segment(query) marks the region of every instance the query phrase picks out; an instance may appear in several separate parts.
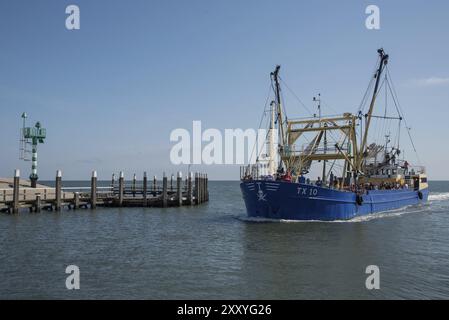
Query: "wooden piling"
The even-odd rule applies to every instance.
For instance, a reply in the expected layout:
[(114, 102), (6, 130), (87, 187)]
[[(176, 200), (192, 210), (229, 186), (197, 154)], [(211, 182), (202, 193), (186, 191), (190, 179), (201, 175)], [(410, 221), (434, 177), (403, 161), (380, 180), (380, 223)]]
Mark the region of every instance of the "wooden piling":
[(41, 196), (42, 195), (38, 194), (37, 193), (35, 202), (34, 207), (34, 211), (37, 213), (41, 212)]
[(200, 173), (200, 202), (203, 203), (204, 201), (204, 177), (203, 173)]
[(202, 173), (201, 176), (201, 203), (205, 202), (206, 200), (206, 190), (205, 186), (206, 186), (205, 180), (206, 180), (204, 177), (204, 173)]
[(194, 198), (195, 196), (194, 203), (197, 204), (198, 204), (198, 194), (199, 196), (198, 187), (198, 176), (196, 172), (194, 174)]
[(209, 200), (208, 184), (208, 177), (206, 172), (205, 177), (205, 201), (208, 202)]
[(111, 187), (114, 188), (115, 184), (115, 181), (116, 177), (114, 172), (112, 175), (111, 183)]
[(136, 194), (136, 180), (137, 182), (136, 174), (133, 175), (132, 188), (132, 192), (134, 198)]
[(204, 203), (205, 201), (205, 176), (203, 172), (201, 175), (202, 182), (201, 180), (202, 192), (201, 190), (202, 197), (201, 202)]
[(54, 207), (55, 211), (60, 211), (61, 209), (61, 197), (62, 179), (62, 174), (61, 170), (57, 170), (56, 174), (55, 187), (55, 203)]
[(20, 170), (18, 169), (16, 169), (14, 173), (13, 186), (13, 203), (12, 212), (14, 213), (18, 213), (19, 209), (19, 194), (20, 174)]
[(154, 195), (156, 195), (157, 189), (157, 179), (156, 174), (153, 178), (153, 191)]
[(162, 205), (165, 209), (167, 206), (168, 191), (167, 189), (168, 185), (167, 187), (168, 182), (165, 174), (164, 172), (163, 178), (163, 182), (162, 199)]
[(144, 172), (143, 177), (143, 188), (142, 193), (143, 191), (144, 206), (147, 206), (147, 190), (148, 192), (147, 187), (147, 172)]
[(190, 172), (188, 173), (187, 194), (187, 201), (189, 205), (193, 205), (193, 201), (192, 184), (192, 173)]
[(182, 199), (183, 201), (182, 192), (182, 172), (178, 172), (177, 177), (177, 182), (176, 186), (177, 188), (177, 192), (176, 201), (177, 199), (176, 205), (178, 206), (182, 206)]
[(198, 199), (197, 204), (201, 204), (202, 201), (201, 200), (202, 195), (201, 194), (201, 173), (198, 173)]
[(80, 205), (80, 196), (79, 192), (75, 192), (74, 197), (74, 210), (79, 209)]
[(92, 172), (91, 185), (91, 197), (90, 199), (91, 209), (95, 209), (97, 204), (97, 172), (95, 171)]
[(173, 186), (174, 176), (172, 173), (170, 183), (170, 191), (173, 192)]
[(119, 206), (121, 207), (123, 205), (124, 187), (124, 173), (122, 172), (120, 172), (119, 181)]

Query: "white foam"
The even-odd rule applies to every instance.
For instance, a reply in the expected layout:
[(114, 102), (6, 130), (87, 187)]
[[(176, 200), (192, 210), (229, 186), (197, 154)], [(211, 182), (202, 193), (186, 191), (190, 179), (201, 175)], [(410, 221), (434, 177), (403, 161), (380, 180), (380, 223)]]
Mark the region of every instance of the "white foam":
[(428, 198), (429, 201), (439, 201), (448, 200), (449, 198), (449, 192), (446, 192), (442, 193), (431, 193)]

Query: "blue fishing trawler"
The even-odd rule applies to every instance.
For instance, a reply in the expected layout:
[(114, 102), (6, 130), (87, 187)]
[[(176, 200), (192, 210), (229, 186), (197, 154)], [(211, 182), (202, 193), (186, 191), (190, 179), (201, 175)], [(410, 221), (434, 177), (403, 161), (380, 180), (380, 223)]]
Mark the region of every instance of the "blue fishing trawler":
[[(401, 126), (405, 126), (411, 143), (412, 149), (416, 152), (411, 136), (389, 74), (387, 65), (389, 57), (382, 49), (378, 49), (379, 60), (367, 90), (357, 112), (330, 116), (321, 116), (321, 95), (313, 99), (318, 107), (318, 113), (302, 119), (288, 119), (282, 106), (279, 66), (270, 75), (275, 98), (264, 114), (270, 117), (266, 146), (257, 156), (255, 163), (241, 168), (241, 189), (248, 216), (272, 219), (299, 220), (320, 220), (327, 221), (352, 219), (359, 216), (397, 209), (411, 205), (416, 205), (427, 201), (429, 190), (424, 166), (413, 166), (405, 159), (400, 137)], [(385, 92), (382, 108), (375, 108), (381, 92)], [(315, 180), (309, 178), (313, 171), (318, 169), (321, 175)], [(391, 131), (392, 127), (397, 128), (395, 136)], [(391, 94), (390, 104), (388, 98)]]

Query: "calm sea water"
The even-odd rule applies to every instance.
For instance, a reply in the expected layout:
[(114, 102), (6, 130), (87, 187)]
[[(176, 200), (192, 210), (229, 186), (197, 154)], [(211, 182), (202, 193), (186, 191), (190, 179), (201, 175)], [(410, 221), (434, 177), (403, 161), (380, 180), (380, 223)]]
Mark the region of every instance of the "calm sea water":
[[(147, 208), (106, 209), (53, 212), (43, 212), (39, 214), (0, 215), (0, 298), (114, 299), (299, 299), (353, 298), (357, 299), (388, 298), (449, 298), (449, 182), (432, 182), (429, 203), (367, 218), (346, 222), (259, 222), (246, 219), (244, 205), (241, 199), (238, 182), (210, 182), (210, 202), (201, 206), (163, 209)], [(68, 291), (65, 286), (65, 267), (72, 264), (79, 266), (81, 277), (81, 289)], [(365, 285), (365, 267), (373, 264), (380, 267), (380, 290), (366, 290)]]

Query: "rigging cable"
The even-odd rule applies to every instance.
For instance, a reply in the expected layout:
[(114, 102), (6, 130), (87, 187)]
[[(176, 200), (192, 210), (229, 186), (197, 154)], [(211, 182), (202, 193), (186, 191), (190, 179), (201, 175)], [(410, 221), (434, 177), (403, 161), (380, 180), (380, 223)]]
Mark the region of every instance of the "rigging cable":
[(279, 75), (280, 82), (281, 81), (290, 92), (297, 100), (308, 113), (312, 116), (313, 116), (313, 114), (310, 110), (302, 101), (295, 93)]
[(398, 109), (398, 107), (401, 112), (399, 116), (404, 120), (405, 127), (407, 131), (410, 141), (419, 163), (422, 164), (410, 132), (410, 128), (409, 128), (405, 117), (401, 106), (399, 102), (392, 78), (388, 68), (387, 67), (386, 71), (390, 80), (388, 83), (390, 84), (391, 82), (391, 86), (389, 85), (390, 92), (392, 93), (394, 103), (397, 109)]
[[(259, 129), (261, 128), (264, 117), (265, 119), (266, 112), (266, 108), (268, 104), (269, 99), (271, 95), (271, 91), (273, 88), (273, 82), (271, 81), (268, 92), (263, 111), (259, 125)], [(253, 146), (250, 157), (249, 162), (252, 160), (255, 148), (258, 147), (258, 139), (256, 139), (256, 141)], [(257, 162), (260, 154), (256, 156), (256, 160)], [(264, 142), (265, 144), (266, 139), (266, 137)]]

